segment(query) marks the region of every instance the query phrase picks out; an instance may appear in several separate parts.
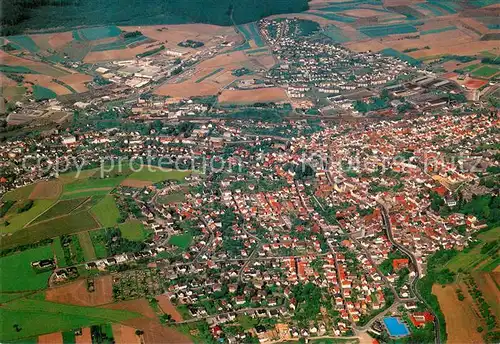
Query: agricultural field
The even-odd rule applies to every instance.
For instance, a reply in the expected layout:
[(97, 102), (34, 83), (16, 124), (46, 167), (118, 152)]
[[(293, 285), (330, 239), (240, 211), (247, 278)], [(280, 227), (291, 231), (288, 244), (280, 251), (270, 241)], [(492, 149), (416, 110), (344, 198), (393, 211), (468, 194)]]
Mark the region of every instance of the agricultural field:
[(112, 227), (116, 225), (118, 220), (120, 216), (120, 213), (113, 196), (107, 194), (101, 201), (94, 206), (91, 210), (92, 213), (100, 223), (102, 227)]
[(88, 199), (84, 198), (80, 198), (76, 199), (68, 200), (63, 200), (59, 201), (46, 211), (35, 219), (33, 222), (34, 223), (42, 222), (56, 217), (65, 216), (72, 212)]
[(284, 89), (276, 87), (266, 88), (246, 90), (224, 90), (218, 98), (219, 103), (224, 104), (252, 104), (257, 103), (278, 102), (282, 102), (287, 100), (288, 98)]
[(59, 268), (68, 266), (62, 245), (60, 237), (56, 237), (58, 238), (55, 238), (52, 244), (52, 249), (55, 255), (56, 263)]
[(160, 196), (158, 199), (158, 203), (159, 202), (162, 204), (176, 203), (183, 202), (185, 199), (185, 194), (183, 193), (173, 193), (164, 196)]
[[(479, 343), (483, 342), (481, 334), (475, 330), (482, 324), (475, 310), (472, 298), (468, 293), (466, 288), (462, 288), (457, 284), (445, 285), (447, 286), (434, 285), (432, 289), (433, 294), (437, 296), (440, 306), (446, 321), (446, 329), (448, 342), (453, 343), (460, 343), (464, 342), (471, 343)], [(457, 287), (461, 289), (465, 298), (462, 302), (458, 299), (456, 291)]]
[[(133, 312), (90, 307), (76, 306), (24, 298), (15, 300), (5, 304), (0, 307), (0, 315), (2, 319), (0, 335), (0, 340), (4, 342), (7, 341), (20, 340), (44, 334), (72, 330), (76, 328), (84, 327), (112, 322), (121, 322), (140, 317), (140, 314)], [(18, 325), (22, 330), (18, 332), (15, 330), (13, 325)]]
[(53, 205), (55, 201), (49, 200), (34, 200), (31, 208), (25, 211), (18, 213), (18, 207), (26, 201), (20, 199), (11, 207), (7, 213), (2, 219), (2, 223), (0, 223), (0, 233), (11, 233), (18, 232), (43, 213)]
[(95, 291), (90, 293), (87, 289), (87, 282), (85, 279), (81, 279), (53, 288), (47, 289), (45, 292), (45, 299), (52, 302), (82, 306), (99, 306), (113, 302), (112, 279), (111, 274), (94, 278), (94, 283)]
[(2, 272), (0, 275), (0, 279), (2, 288), (2, 292), (24, 291), (44, 289), (47, 287), (48, 279), (51, 274), (51, 271), (37, 273), (31, 266), (31, 262), (46, 259), (53, 259), (53, 253), (50, 245), (46, 245), (6, 256), (0, 258), (0, 269)]
[(498, 73), (500, 72), (500, 68), (496, 66), (483, 65), (472, 72), (472, 76), (482, 78), (490, 78), (494, 76)]
[(71, 234), (83, 231), (99, 228), (100, 226), (91, 214), (87, 211), (77, 212), (69, 215), (55, 218), (29, 226), (15, 232), (11, 235), (7, 237), (4, 237), (0, 244), (0, 247), (7, 248), (23, 245), (66, 234)]
[(237, 27), (238, 31), (242, 34), (245, 40), (245, 42), (249, 43), (250, 47), (254, 48), (257, 47), (264, 47), (265, 45), (264, 41), (260, 35), (257, 23), (253, 22), (253, 23), (238, 25)]
[(137, 241), (141, 241), (145, 240), (148, 236), (149, 232), (145, 230), (144, 226), (141, 221), (133, 219), (134, 220), (129, 220), (119, 225), (120, 232), (121, 232), (123, 237), (129, 240)]

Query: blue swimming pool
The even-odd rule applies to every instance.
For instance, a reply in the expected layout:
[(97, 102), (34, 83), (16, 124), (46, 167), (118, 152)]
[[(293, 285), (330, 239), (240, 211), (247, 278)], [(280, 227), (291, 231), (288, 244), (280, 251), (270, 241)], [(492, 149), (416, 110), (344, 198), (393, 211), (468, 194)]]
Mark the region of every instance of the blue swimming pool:
[(399, 320), (398, 318), (392, 317), (385, 317), (383, 321), (384, 321), (385, 326), (386, 326), (390, 336), (395, 337), (403, 337), (409, 335), (410, 333), (406, 325)]

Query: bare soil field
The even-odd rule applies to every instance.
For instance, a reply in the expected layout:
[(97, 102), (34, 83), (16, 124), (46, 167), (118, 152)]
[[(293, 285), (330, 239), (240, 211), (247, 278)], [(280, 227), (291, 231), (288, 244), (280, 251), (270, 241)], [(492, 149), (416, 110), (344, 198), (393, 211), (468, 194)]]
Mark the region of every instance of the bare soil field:
[(61, 344), (63, 343), (63, 339), (62, 334), (63, 333), (57, 332), (54, 333), (38, 336), (38, 344)]
[(59, 80), (70, 86), (80, 93), (85, 92), (88, 90), (86, 86), (85, 87), (85, 83), (92, 81), (92, 76), (84, 74), (76, 73), (59, 77), (58, 80)]
[(119, 324), (113, 324), (112, 327), (114, 339), (116, 344), (139, 344), (140, 342), (140, 338), (136, 335), (135, 334), (135, 328)]
[(155, 298), (159, 301), (159, 305), (162, 311), (166, 314), (170, 314), (172, 317), (176, 322), (183, 321), (181, 314), (180, 314), (172, 303), (167, 295), (161, 295)]
[(84, 327), (86, 328), (82, 328), (82, 335), (80, 336), (76, 336), (75, 338), (76, 344), (88, 344), (92, 343), (91, 331), (89, 327)]
[(17, 82), (7, 77), (5, 74), (1, 73), (0, 74), (0, 85), (3, 87), (16, 86), (17, 84)]
[(272, 68), (276, 63), (276, 62), (273, 56), (269, 54), (264, 54), (252, 58), (252, 62), (254, 62), (257, 64), (261, 65), (263, 68), (268, 69)]
[(141, 188), (149, 186), (153, 184), (151, 181), (144, 181), (132, 179), (126, 179), (120, 184), (123, 186), (131, 187), (136, 188)]
[(459, 302), (456, 291), (459, 285), (455, 284), (443, 286), (435, 284), (432, 289), (432, 293), (437, 296), (440, 306), (446, 321), (446, 330), (448, 337), (448, 343), (452, 344), (471, 343), (484, 343), (481, 334), (476, 331), (477, 327), (482, 326), (473, 304), (473, 300), (468, 293), (466, 288), (461, 288), (465, 299)]
[(345, 47), (356, 52), (364, 52), (369, 50), (372, 51), (377, 52), (386, 48), (387, 48), (387, 46), (381, 43), (380, 40), (376, 39), (371, 39), (369, 40), (359, 41), (355, 42), (351, 42), (343, 44)]
[(94, 283), (95, 287), (95, 291), (91, 293), (87, 291), (87, 283), (85, 279), (80, 280), (58, 287), (51, 288), (46, 291), (46, 300), (55, 302), (85, 306), (95, 306), (107, 304), (113, 302), (112, 283), (112, 277), (109, 275), (96, 278)]
[(167, 337), (169, 343), (178, 344), (192, 343), (190, 338), (170, 327), (162, 326), (156, 314), (149, 304), (146, 299), (136, 299), (138, 300), (125, 301), (107, 305), (102, 307), (117, 310), (126, 310), (139, 313), (143, 315), (143, 317), (133, 319), (125, 321), (123, 324), (131, 327), (137, 329), (144, 331), (143, 339), (145, 344), (151, 344), (164, 343)]
[(446, 62), (442, 64), (443, 68), (448, 72), (451, 72), (455, 70), (465, 68), (471, 65), (474, 65), (480, 63), (480, 61), (478, 60), (470, 61), (472, 62), (463, 63), (457, 62), (459, 61), (449, 60), (451, 61), (446, 61)]
[(287, 96), (285, 90), (275, 87), (270, 88), (266, 88), (247, 90), (226, 90), (222, 92), (218, 99), (220, 103), (250, 104), (261, 102), (278, 102), (286, 100)]
[(500, 279), (500, 273), (495, 272), (488, 273), (484, 272), (473, 274), (474, 279), (477, 285), (481, 291), (485, 299), (490, 306), (492, 311), (498, 319), (500, 316), (500, 291), (495, 281), (496, 280)]
[(160, 45), (156, 45), (153, 47), (148, 48), (149, 44), (145, 44), (133, 48), (101, 51), (97, 51), (91, 52), (84, 57), (83, 62), (88, 63), (98, 62), (105, 61), (126, 60), (135, 58), (137, 54), (144, 53), (145, 51), (152, 50)]
[(174, 97), (181, 98), (186, 98), (198, 96), (203, 96), (216, 95), (219, 90), (219, 85), (209, 81), (199, 82), (201, 83), (190, 82), (186, 82), (174, 84), (164, 84), (157, 89), (153, 92), (158, 95)]
[(37, 200), (38, 199), (46, 199), (53, 200), (58, 199), (62, 191), (62, 183), (58, 180), (53, 180), (49, 181), (43, 181), (36, 184), (34, 188), (29, 197), (29, 199)]
[(73, 93), (69, 89), (53, 81), (52, 82), (53, 77), (47, 75), (37, 74), (24, 74), (24, 79), (25, 83), (31, 83), (50, 89), (58, 95), (64, 95)]

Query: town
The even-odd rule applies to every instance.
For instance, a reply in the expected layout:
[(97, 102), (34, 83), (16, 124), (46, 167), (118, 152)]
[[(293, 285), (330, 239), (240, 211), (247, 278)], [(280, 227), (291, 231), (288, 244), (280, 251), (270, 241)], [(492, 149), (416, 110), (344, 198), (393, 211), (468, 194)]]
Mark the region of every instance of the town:
[[(49, 287), (42, 300), (33, 295), (33, 303), (75, 301), (81, 307), (125, 306), (107, 309), (124, 334), (127, 327), (146, 344), (172, 334), (180, 342), (268, 343), (340, 340), (348, 343), (443, 342), (448, 334), (435, 291), (461, 278), (479, 293), (473, 269), (480, 266), (485, 274), (498, 269), (500, 203), (497, 176), (500, 168), (498, 107), (458, 84), (397, 57), (371, 52), (356, 52), (316, 36), (319, 26), (302, 19), (265, 19), (255, 24), (277, 62), (272, 68), (265, 68), (263, 61), (232, 66), (233, 70), (224, 76), (225, 87), (215, 95), (201, 92), (203, 80), (217, 74), (197, 75), (196, 66), (228, 54), (240, 54), (231, 35), (213, 37), (209, 44), (186, 38), (176, 49), (157, 47), (158, 51), (131, 60), (95, 63), (89, 92), (81, 97), (70, 95), (40, 102), (19, 102), (6, 118), (6, 125), (12, 126), (0, 144), (1, 261), (25, 255), (16, 265), (38, 285), (31, 292)], [(490, 342), (498, 340), (498, 322), (486, 297), (467, 296), (482, 314), (476, 330)], [(225, 104), (223, 99), (244, 97), (258, 91), (255, 102), (244, 104)], [(3, 280), (6, 301), (20, 290), (16, 281)], [(66, 333), (75, 338), (82, 336), (84, 325), (77, 322)], [(148, 309), (147, 320), (132, 322), (139, 310)], [(13, 336), (23, 334), (22, 325), (9, 325)], [(468, 267), (455, 262), (470, 260), (474, 254), (480, 258)], [(93, 319), (92, 334), (104, 332)], [(194, 96), (183, 96), (184, 88), (193, 87)], [(182, 90), (170, 97), (172, 84)], [(457, 288), (455, 299), (468, 290)], [(83, 71), (88, 65), (70, 65)]]

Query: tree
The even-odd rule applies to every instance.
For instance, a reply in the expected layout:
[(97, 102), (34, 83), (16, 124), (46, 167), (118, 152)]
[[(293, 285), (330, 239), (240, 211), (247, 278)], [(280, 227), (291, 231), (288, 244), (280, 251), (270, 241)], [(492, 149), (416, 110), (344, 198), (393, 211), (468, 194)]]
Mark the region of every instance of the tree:
[(142, 336), (144, 333), (144, 331), (137, 329), (135, 332), (136, 335), (138, 336)]

